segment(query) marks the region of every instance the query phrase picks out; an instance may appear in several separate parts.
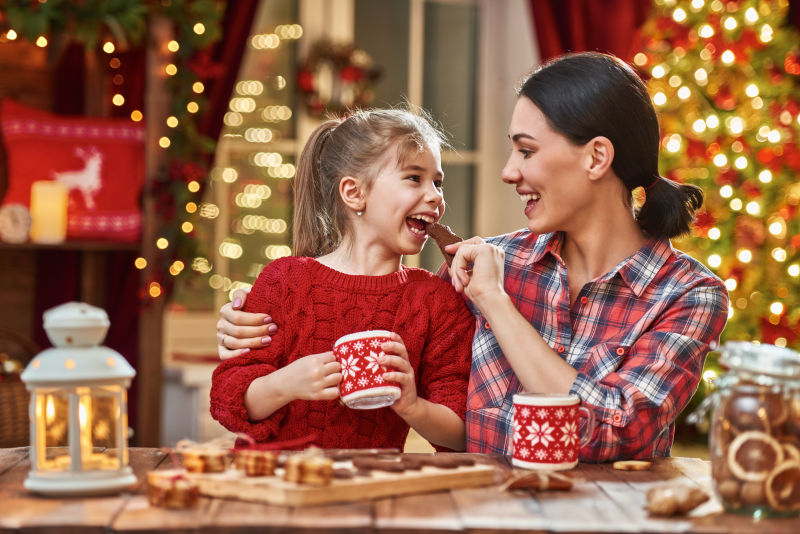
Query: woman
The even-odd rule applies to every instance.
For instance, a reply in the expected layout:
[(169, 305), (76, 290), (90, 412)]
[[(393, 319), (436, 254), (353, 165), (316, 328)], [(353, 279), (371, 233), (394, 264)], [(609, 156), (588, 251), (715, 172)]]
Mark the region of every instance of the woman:
[[(521, 391), (575, 393), (596, 415), (599, 427), (590, 443), (581, 450), (581, 461), (604, 461), (669, 455), (674, 435), (674, 422), (698, 386), (706, 353), (718, 339), (727, 318), (728, 295), (721, 281), (697, 261), (672, 248), (669, 239), (686, 232), (703, 197), (698, 188), (673, 182), (658, 175), (659, 130), (656, 114), (643, 83), (630, 67), (613, 56), (584, 52), (555, 59), (530, 74), (520, 87), (509, 130), (512, 152), (503, 171), (503, 180), (517, 188), (528, 220), (527, 228), (485, 241), (474, 238), (447, 249), (457, 253), (448, 274), (456, 290), (465, 295), (479, 322), (473, 342), (473, 359), (467, 401), (467, 450), (471, 452), (508, 453), (512, 439), (512, 395)], [(227, 348), (254, 346), (267, 340), (268, 316), (244, 318), (227, 304), (217, 327), (221, 358), (230, 354)], [(646, 199), (639, 208), (633, 206), (633, 190), (643, 187)]]

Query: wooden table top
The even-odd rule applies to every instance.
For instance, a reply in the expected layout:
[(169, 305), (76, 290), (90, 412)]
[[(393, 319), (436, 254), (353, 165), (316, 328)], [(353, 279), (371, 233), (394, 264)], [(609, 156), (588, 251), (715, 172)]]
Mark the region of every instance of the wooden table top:
[[(615, 471), (610, 464), (582, 464), (569, 473), (575, 482), (571, 491), (562, 492), (499, 491), (498, 486), (462, 489), (342, 504), (296, 508), (241, 501), (201, 497), (198, 506), (188, 510), (168, 510), (149, 506), (144, 482), (147, 471), (171, 468), (172, 463), (160, 449), (131, 448), (131, 466), (140, 481), (133, 489), (114, 496), (71, 498), (40, 497), (25, 490), (23, 484), (30, 468), (27, 447), (0, 449), (0, 532), (100, 532), (270, 532), (316, 532), (320, 531), (377, 532), (581, 532), (796, 533), (800, 532), (800, 518), (755, 520), (748, 516), (724, 513), (710, 489), (710, 462), (692, 458), (659, 458), (650, 471)], [(687, 518), (651, 518), (644, 509), (646, 489), (669, 481), (699, 486), (713, 496), (711, 500), (697, 508)], [(506, 457), (483, 457), (481, 461), (495, 462), (499, 469), (508, 470)]]

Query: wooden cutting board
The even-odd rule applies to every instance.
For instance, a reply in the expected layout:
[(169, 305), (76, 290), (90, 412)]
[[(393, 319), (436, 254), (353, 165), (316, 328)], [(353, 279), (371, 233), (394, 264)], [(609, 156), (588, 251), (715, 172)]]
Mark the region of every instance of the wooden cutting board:
[[(188, 473), (187, 475), (197, 482), (200, 494), (207, 496), (261, 502), (278, 505), (302, 506), (355, 501), (382, 497), (424, 493), (457, 488), (491, 485), (495, 483), (496, 469), (489, 465), (475, 465), (448, 469), (426, 466), (420, 470), (392, 473), (373, 471), (367, 476), (356, 476), (350, 479), (333, 479), (329, 485), (321, 486), (294, 483), (283, 480), (283, 468), (277, 468), (275, 476), (247, 477), (242, 471), (230, 469), (223, 473)], [(337, 462), (336, 467), (347, 467), (346, 463)]]

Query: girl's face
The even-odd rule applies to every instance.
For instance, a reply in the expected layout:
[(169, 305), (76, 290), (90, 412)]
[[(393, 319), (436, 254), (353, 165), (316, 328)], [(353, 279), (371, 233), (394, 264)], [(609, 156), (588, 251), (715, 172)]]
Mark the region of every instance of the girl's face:
[(363, 232), (357, 239), (367, 239), (369, 243), (381, 246), (390, 254), (405, 255), (419, 253), (427, 238), (426, 224), (438, 221), (442, 216), (444, 209), (442, 186), (443, 176), (439, 151), (426, 148), (424, 150), (410, 153), (401, 163), (397, 161), (395, 150), (391, 150), (389, 156), (375, 178), (365, 197), (366, 207), (361, 217), (366, 224), (362, 225)]
[(568, 231), (580, 223), (581, 216), (591, 199), (586, 169), (590, 156), (585, 147), (572, 144), (566, 137), (551, 128), (545, 116), (530, 99), (521, 95), (516, 102), (509, 128), (512, 151), (502, 172), (503, 181), (514, 185), (524, 205), (524, 212), (528, 220), (528, 227), (534, 234), (557, 231)]

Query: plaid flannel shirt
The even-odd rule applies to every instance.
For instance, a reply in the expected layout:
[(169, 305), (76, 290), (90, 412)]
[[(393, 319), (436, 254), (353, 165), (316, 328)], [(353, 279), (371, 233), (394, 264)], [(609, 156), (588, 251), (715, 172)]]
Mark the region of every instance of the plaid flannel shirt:
[[(653, 239), (607, 274), (584, 285), (574, 304), (570, 305), (566, 266), (560, 256), (562, 233), (532, 235), (527, 229), (486, 240), (505, 251), (505, 288), (520, 313), (530, 321), (546, 342), (579, 372), (570, 390), (596, 415), (597, 427), (592, 440), (580, 451), (580, 461), (596, 462), (669, 455), (674, 435), (674, 422), (697, 388), (707, 352), (717, 341), (727, 319), (728, 295), (723, 283), (699, 262), (672, 247), (668, 239)], [(470, 305), (478, 320), (473, 343), (473, 358), (467, 404), (467, 451), (511, 454), (513, 395), (523, 390), (488, 324), (475, 307)]]

